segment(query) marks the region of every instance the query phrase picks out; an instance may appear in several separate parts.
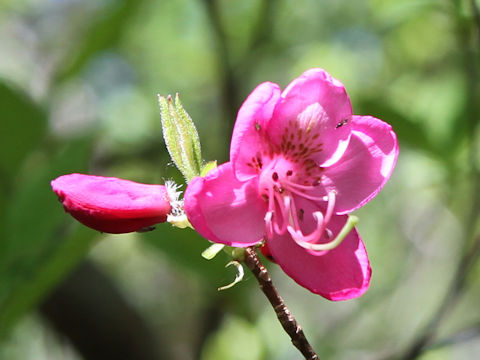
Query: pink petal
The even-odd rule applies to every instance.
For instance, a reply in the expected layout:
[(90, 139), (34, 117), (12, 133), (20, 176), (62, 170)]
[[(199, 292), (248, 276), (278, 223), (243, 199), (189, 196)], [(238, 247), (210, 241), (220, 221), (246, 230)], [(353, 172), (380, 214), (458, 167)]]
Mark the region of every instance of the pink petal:
[(350, 100), (342, 83), (330, 75), (323, 69), (310, 69), (289, 84), (282, 94), (282, 97), (275, 109), (272, 120), (268, 124), (268, 133), (272, 142), (280, 146), (285, 132), (291, 125), (291, 121), (295, 121), (300, 114), (304, 117), (310, 114), (316, 115), (315, 126), (311, 133), (317, 134), (316, 145), (322, 146), (322, 151), (313, 157), (319, 166), (327, 166), (337, 161), (341, 156), (347, 147), (350, 135), (350, 119), (352, 115), (352, 110)]
[(211, 241), (237, 247), (245, 247), (258, 243), (263, 237), (265, 227), (264, 220), (267, 204), (258, 194), (258, 182), (257, 178), (244, 182), (237, 181), (233, 173), (232, 166), (229, 161), (210, 171), (205, 178), (197, 177), (191, 180), (187, 187), (184, 197), (184, 205), (186, 214), (191, 224), (199, 234)]
[(342, 214), (350, 212), (362, 206), (373, 198), (381, 189), (389, 178), (395, 166), (399, 150), (396, 136), (390, 125), (378, 119), (368, 116), (354, 116), (352, 123), (352, 136), (348, 148), (342, 157), (336, 164), (324, 169), (322, 183), (326, 190), (333, 190), (337, 192), (336, 212)]
[(244, 102), (239, 110), (232, 136), (230, 151), (230, 157), (235, 174), (239, 180), (244, 181), (249, 179), (257, 175), (256, 168), (246, 165), (252, 162), (252, 158), (256, 158), (264, 150), (268, 150), (268, 146), (265, 139), (265, 130), (269, 120), (271, 119), (274, 107), (278, 101), (281, 91), (278, 85), (270, 82), (266, 82), (257, 86)]
[(81, 174), (62, 175), (51, 182), (52, 189), (58, 196), (66, 211), (83, 224), (101, 232), (114, 233), (123, 233), (137, 231), (155, 224), (166, 221), (167, 216), (170, 212), (171, 208), (165, 186), (161, 185), (155, 185), (143, 184), (111, 177), (94, 176)]
[[(326, 252), (317, 252), (305, 249), (296, 244), (288, 235), (278, 236), (267, 240), (268, 247), (274, 259), (289, 276), (299, 284), (313, 292), (333, 301), (346, 300), (361, 296), (369, 287), (371, 271), (365, 247), (355, 228), (350, 233), (337, 248)], [(335, 236), (347, 221), (347, 216), (338, 216), (334, 215), (328, 226)]]

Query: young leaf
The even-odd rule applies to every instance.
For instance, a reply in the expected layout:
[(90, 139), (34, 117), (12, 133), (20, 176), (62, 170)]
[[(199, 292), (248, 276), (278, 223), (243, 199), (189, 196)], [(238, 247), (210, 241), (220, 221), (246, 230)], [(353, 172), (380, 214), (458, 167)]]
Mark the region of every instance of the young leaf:
[(202, 163), (200, 143), (198, 134), (191, 118), (183, 107), (177, 93), (175, 103), (170, 95), (166, 97), (159, 95), (159, 101), (164, 139), (169, 153), (172, 160), (188, 182), (190, 179), (201, 174)]
[(187, 148), (186, 151), (191, 152), (192, 160), (194, 161), (197, 172), (202, 169), (201, 147), (198, 133), (191, 118), (184, 108), (180, 101), (179, 95), (177, 92), (175, 99), (175, 107), (179, 116), (182, 120), (181, 124), (182, 123), (185, 127), (185, 131), (189, 136), (188, 138), (190, 142), (188, 145), (192, 148)]

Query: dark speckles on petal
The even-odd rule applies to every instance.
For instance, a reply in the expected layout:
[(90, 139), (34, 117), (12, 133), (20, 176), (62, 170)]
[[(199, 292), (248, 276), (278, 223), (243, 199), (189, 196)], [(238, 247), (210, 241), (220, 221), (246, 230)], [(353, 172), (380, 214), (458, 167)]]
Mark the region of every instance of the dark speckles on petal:
[(263, 166), (261, 157), (257, 157), (257, 162), (259, 169), (262, 169)]

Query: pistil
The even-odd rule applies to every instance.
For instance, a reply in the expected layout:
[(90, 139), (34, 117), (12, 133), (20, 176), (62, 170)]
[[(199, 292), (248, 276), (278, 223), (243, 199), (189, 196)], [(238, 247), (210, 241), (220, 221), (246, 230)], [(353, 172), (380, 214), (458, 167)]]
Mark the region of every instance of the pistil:
[(303, 248), (315, 251), (326, 251), (334, 249), (341, 244), (341, 243), (355, 226), (358, 222), (358, 218), (352, 215), (348, 215), (347, 221), (338, 234), (332, 241), (326, 243), (318, 244), (313, 244), (302, 239), (296, 238), (289, 228), (289, 231), (293, 238), (299, 246), (303, 247)]

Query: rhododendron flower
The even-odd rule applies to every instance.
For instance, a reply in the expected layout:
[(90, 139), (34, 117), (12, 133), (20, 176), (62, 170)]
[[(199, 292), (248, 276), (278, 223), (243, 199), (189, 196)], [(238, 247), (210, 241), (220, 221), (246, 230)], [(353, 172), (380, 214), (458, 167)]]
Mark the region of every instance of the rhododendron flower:
[(51, 182), (52, 189), (56, 193), (66, 212), (70, 213), (73, 217), (85, 225), (99, 231), (109, 233), (124, 233), (144, 230), (158, 223), (165, 222), (172, 209), (168, 192), (166, 187), (162, 185), (156, 185), (144, 184), (112, 177), (95, 176), (80, 174), (62, 175)]
[(373, 198), (383, 186), (392, 173), (398, 154), (397, 138), (390, 125), (374, 117), (353, 115), (350, 100), (342, 84), (322, 69), (311, 69), (295, 80), (282, 92), (278, 85), (268, 82), (260, 84), (250, 95), (239, 110), (230, 146), (230, 161), (212, 170), (204, 177), (196, 177), (189, 183), (184, 196), (186, 214), (193, 227), (203, 236), (212, 241), (236, 247), (245, 247), (257, 244), (264, 240), (269, 252), (285, 272), (302, 286), (331, 300), (342, 300), (361, 296), (369, 286), (371, 271), (364, 244), (355, 229), (345, 232), (348, 214)]

